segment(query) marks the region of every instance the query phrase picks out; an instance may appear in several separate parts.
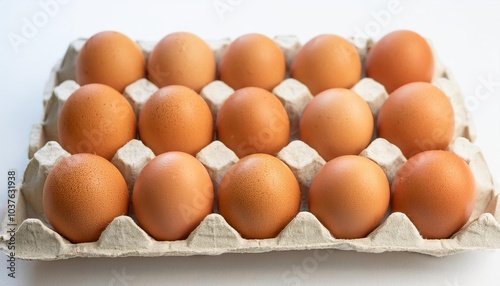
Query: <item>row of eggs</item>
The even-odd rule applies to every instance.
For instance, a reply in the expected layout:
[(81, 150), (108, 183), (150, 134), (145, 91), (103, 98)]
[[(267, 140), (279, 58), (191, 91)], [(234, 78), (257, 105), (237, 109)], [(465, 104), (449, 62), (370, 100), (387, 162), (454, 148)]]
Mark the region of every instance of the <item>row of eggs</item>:
[[(201, 39), (189, 33), (175, 33), (167, 36), (153, 49), (147, 63), (135, 43), (117, 32), (102, 32), (88, 39), (77, 58), (76, 79), (82, 86), (70, 96), (61, 109), (58, 121), (59, 140), (63, 148), (74, 155), (57, 165), (47, 178), (43, 193), (44, 209), (51, 225), (60, 233), (74, 242), (93, 241), (114, 217), (127, 213), (129, 197), (121, 175), (109, 161), (118, 149), (137, 136), (157, 155), (143, 170), (137, 179), (131, 200), (139, 225), (157, 240), (184, 239), (212, 209), (214, 198), (213, 186), (205, 169), (193, 156), (213, 140), (214, 121), (207, 105), (197, 92), (217, 76), (212, 52)], [(317, 174), (309, 192), (309, 210), (338, 238), (364, 237), (381, 223), (392, 199), (392, 210), (405, 212), (426, 238), (447, 238), (465, 224), (471, 213), (475, 195), (472, 176), (464, 160), (448, 152), (432, 150), (447, 148), (453, 136), (453, 110), (447, 96), (430, 82), (433, 71), (432, 55), (425, 40), (412, 31), (396, 31), (381, 39), (370, 51), (367, 58), (367, 75), (381, 82), (391, 94), (375, 120), (366, 102), (350, 89), (361, 77), (361, 64), (356, 49), (346, 40), (334, 35), (319, 36), (306, 43), (296, 56), (291, 68), (291, 76), (303, 82), (315, 96), (306, 107), (300, 119), (299, 138), (312, 147), (328, 162)], [(288, 167), (273, 156), (290, 141), (290, 127), (287, 113), (278, 99), (269, 91), (285, 78), (285, 60), (279, 47), (265, 36), (250, 33), (235, 40), (225, 51), (218, 66), (220, 79), (236, 90), (221, 107), (215, 121), (216, 138), (236, 153), (241, 160), (227, 172), (218, 190), (219, 213), (245, 238), (274, 238), (298, 212), (300, 199), (298, 183)], [(368, 159), (357, 156), (372, 140), (375, 125), (379, 136), (398, 146), (409, 160), (391, 186), (380, 167)], [(161, 88), (147, 100), (137, 120), (130, 105), (120, 92), (130, 83), (146, 75)], [(397, 43), (424, 47), (419, 51), (397, 48)], [(424, 195), (430, 188), (440, 188), (432, 199)], [(394, 65), (390, 62), (395, 57), (407, 64)], [(95, 190), (107, 190), (96, 195)], [(251, 138), (259, 138), (257, 145)], [(429, 218), (428, 213), (439, 214)], [(93, 153), (99, 156), (78, 153)]]
[[(284, 106), (273, 93), (259, 87), (247, 87), (239, 89), (227, 98), (214, 118), (205, 100), (192, 89), (179, 85), (166, 86), (153, 93), (144, 104), (137, 119), (131, 106), (124, 96), (109, 86), (94, 83), (82, 86), (71, 94), (62, 107), (58, 119), (58, 139), (62, 147), (70, 153), (94, 153), (110, 160), (118, 149), (137, 136), (157, 155), (170, 151), (181, 151), (194, 155), (214, 140), (214, 128), (217, 140), (222, 142), (240, 158), (253, 153), (264, 153), (274, 155), (287, 145), (290, 140), (290, 121)], [(352, 90), (341, 88), (328, 89), (316, 95), (306, 106), (299, 119), (299, 139), (313, 148), (327, 161), (342, 155), (358, 154), (369, 145), (376, 130), (378, 136), (398, 146), (407, 159), (424, 150), (444, 149), (450, 144), (454, 134), (454, 112), (449, 98), (438, 88), (430, 83), (416, 82), (407, 84), (394, 91), (384, 103), (375, 119), (367, 102)]]
[[(189, 87), (198, 92), (205, 86), (216, 79), (219, 70), (219, 78), (234, 89), (250, 86), (263, 88), (270, 91), (286, 77), (286, 62), (285, 57), (279, 46), (272, 39), (260, 34), (246, 34), (233, 41), (225, 50), (217, 66), (214, 55), (205, 41), (193, 34), (184, 32), (173, 33), (166, 36), (155, 45), (147, 60), (137, 44), (121, 33), (108, 31), (93, 35), (83, 47), (78, 57), (76, 67), (76, 81), (81, 85), (94, 82), (106, 84), (122, 92), (126, 86), (141, 78), (146, 77), (160, 88), (169, 85), (181, 85)], [(305, 84), (313, 95), (330, 88), (351, 88), (361, 78), (362, 66), (357, 49), (347, 40), (339, 36), (331, 34), (323, 34), (312, 39), (304, 45), (295, 56), (290, 68), (290, 76)], [(432, 78), (434, 67), (434, 61), (431, 49), (426, 40), (414, 31), (400, 30), (388, 34), (375, 44), (370, 50), (366, 60), (366, 75), (383, 84), (389, 93), (407, 83), (420, 81), (429, 82)]]

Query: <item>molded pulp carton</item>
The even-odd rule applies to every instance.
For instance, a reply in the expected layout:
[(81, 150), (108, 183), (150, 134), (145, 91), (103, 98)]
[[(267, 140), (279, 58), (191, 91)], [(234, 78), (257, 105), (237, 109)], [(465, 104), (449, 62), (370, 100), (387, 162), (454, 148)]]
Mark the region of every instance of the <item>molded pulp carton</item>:
[[(43, 121), (32, 128), (28, 155), (31, 160), (26, 168), (22, 184), (16, 196), (16, 258), (35, 260), (52, 260), (76, 257), (161, 256), (214, 255), (225, 253), (252, 253), (282, 250), (325, 249), (357, 250), (362, 252), (407, 251), (442, 256), (473, 249), (487, 249), (500, 248), (500, 206), (498, 202), (498, 191), (479, 148), (472, 143), (475, 134), (470, 115), (465, 108), (463, 95), (454, 79), (435, 55), (436, 67), (433, 83), (444, 91), (451, 101), (455, 112), (455, 138), (447, 149), (463, 158), (469, 165), (474, 175), (477, 189), (477, 197), (473, 213), (468, 223), (449, 239), (431, 240), (423, 239), (406, 215), (399, 213), (389, 214), (381, 225), (365, 238), (357, 239), (335, 239), (329, 232), (307, 209), (307, 193), (313, 177), (325, 162), (313, 149), (297, 139), (299, 116), (312, 97), (306, 86), (293, 79), (286, 79), (272, 91), (282, 102), (290, 118), (292, 141), (276, 155), (292, 169), (298, 180), (302, 191), (301, 211), (275, 239), (244, 239), (218, 214), (216, 204), (212, 214), (208, 215), (186, 240), (168, 242), (156, 241), (140, 228), (134, 219), (134, 215), (117, 217), (104, 231), (97, 242), (72, 244), (52, 229), (45, 216), (42, 204), (42, 188), (47, 175), (57, 161), (70, 155), (57, 143), (57, 118), (62, 104), (79, 86), (75, 81), (74, 67), (76, 58), (86, 40), (78, 39), (71, 43), (63, 60), (57, 63), (51, 72), (43, 97), (45, 111)], [(131, 193), (137, 174), (156, 155), (140, 141), (133, 139), (119, 150), (111, 162), (123, 173)], [(216, 189), (228, 168), (238, 160), (237, 156), (220, 141), (214, 141), (198, 153), (197, 157), (208, 170)], [(380, 165), (391, 182), (399, 168), (406, 160), (399, 149), (384, 139), (375, 139), (360, 155), (370, 158)], [(363, 77), (352, 89), (367, 101), (375, 118), (384, 101), (388, 96), (383, 86), (371, 79)], [(126, 88), (124, 95), (130, 102), (137, 116), (146, 100), (158, 88), (146, 79), (141, 79)], [(214, 81), (206, 86), (201, 92), (215, 117), (223, 102), (234, 90), (220, 81)], [(301, 44), (295, 36), (279, 36), (275, 38), (286, 56), (288, 68)], [(0, 228), (0, 249), (7, 252), (9, 218), (6, 212)], [(225, 47), (230, 43), (229, 39), (208, 42), (218, 61)], [(372, 41), (349, 40), (355, 42), (363, 62)], [(137, 41), (147, 56), (154, 46), (155, 42)]]

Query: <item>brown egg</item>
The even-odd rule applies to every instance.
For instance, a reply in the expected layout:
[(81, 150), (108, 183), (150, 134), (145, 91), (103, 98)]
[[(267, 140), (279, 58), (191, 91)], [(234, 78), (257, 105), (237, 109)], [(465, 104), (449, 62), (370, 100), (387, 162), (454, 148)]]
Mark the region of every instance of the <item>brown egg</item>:
[(201, 222), (206, 216), (212, 212), (214, 197), (213, 184), (206, 169), (195, 157), (183, 152), (167, 152), (156, 157), (145, 166), (138, 176), (133, 189), (132, 200), (133, 209), (141, 228), (154, 238), (161, 241), (166, 240), (170, 241), (186, 239), (189, 235)]
[(275, 157), (267, 154), (254, 154), (243, 158), (230, 168), (222, 179), (218, 192), (218, 204), (219, 212), (231, 226), (239, 232), (244, 238), (251, 239), (275, 238), (298, 213), (300, 202), (300, 192), (298, 182), (289, 167)]
[(304, 110), (299, 123), (299, 138), (304, 142), (313, 148), (327, 161), (342, 155), (357, 155), (368, 146), (371, 140), (374, 127), (373, 117), (370, 109), (368, 105), (359, 95), (348, 89), (336, 88), (324, 91), (315, 96), (308, 104)]
[(401, 168), (396, 175), (392, 183), (392, 211), (405, 213), (425, 239), (443, 239), (448, 238), (460, 229), (468, 220), (474, 208), (476, 194), (474, 177), (468, 166), (464, 160), (451, 152), (439, 150), (423, 151), (409, 159)]
[(149, 80), (159, 87), (164, 87), (170, 85), (181, 85), (189, 87), (199, 93), (204, 86), (216, 79), (216, 64), (214, 55), (207, 43), (197, 36), (193, 34), (185, 32), (177, 32), (165, 36), (161, 41), (156, 44), (149, 57), (147, 67)]
[(349, 42), (340, 36), (326, 34), (320, 35), (312, 39), (308, 42), (300, 49), (295, 57), (291, 67), (291, 77), (298, 80), (307, 86), (313, 95), (315, 95), (325, 90), (332, 88), (350, 88), (361, 79), (361, 61), (358, 53), (355, 47)]
[(239, 158), (254, 153), (264, 153), (274, 155), (289, 143), (290, 133), (290, 123), (285, 109), (277, 97), (268, 91), (261, 88), (253, 87), (248, 87), (237, 90), (226, 100), (219, 111), (216, 119), (217, 139), (224, 143), (227, 147), (234, 151)]
[(246, 34), (233, 41), (227, 48), (223, 54), (220, 61), (219, 66), (220, 79), (230, 86), (234, 89), (239, 89), (245, 87), (259, 87), (270, 91), (285, 79), (286, 67), (285, 57), (279, 46), (272, 39), (260, 34)]
[(178, 85), (172, 85), (160, 89), (153, 94), (148, 100), (141, 111), (138, 124), (140, 137), (143, 143), (150, 148), (157, 155), (170, 151), (181, 151), (194, 155), (211, 142), (213, 138), (213, 121), (210, 109), (202, 97), (190, 88)]
[(445, 149), (449, 144), (453, 138), (454, 130), (454, 112), (449, 98), (437, 87), (429, 83), (418, 82), (405, 85), (394, 91), (384, 103), (380, 110), (377, 120), (377, 126), (378, 136), (386, 139), (400, 148), (404, 155), (408, 158), (422, 151), (436, 149)]
[(388, 34), (378, 41), (369, 51), (366, 61), (366, 70), (367, 76), (384, 85), (388, 93), (391, 93), (398, 88), (408, 83), (415, 82), (431, 82), (434, 71), (434, 61), (432, 52), (430, 47), (426, 40), (418, 34), (412, 31), (404, 30), (399, 30)]
[(78, 56), (76, 64), (76, 81), (81, 85), (92, 83), (99, 83), (108, 85), (120, 92), (124, 91), (125, 87), (139, 79), (145, 78), (145, 59), (143, 53), (137, 44), (129, 38), (121, 33), (110, 31), (106, 31), (96, 34), (88, 39), (82, 48)]
[(318, 172), (312, 182), (309, 192), (309, 209), (330, 232), (335, 238), (350, 239), (365, 237), (380, 224), (388, 209), (390, 197), (390, 187), (386, 176), (381, 167), (369, 159), (364, 157), (352, 155), (344, 155), (336, 158), (326, 163)]
[(115, 217), (128, 214), (129, 196), (126, 182), (116, 167), (108, 161), (99, 156), (91, 154), (76, 154), (59, 161), (48, 175), (43, 188), (43, 206), (46, 217), (55, 230), (73, 243), (92, 242), (98, 240), (102, 232), (112, 221)]
[(58, 131), (59, 141), (62, 147), (71, 154), (80, 153), (91, 153), (99, 155), (109, 160), (115, 155), (116, 151), (131, 140), (136, 138), (136, 118), (133, 110), (130, 104), (121, 94), (111, 87), (101, 84), (89, 84), (81, 87), (72, 94), (64, 104), (59, 115), (58, 122)]

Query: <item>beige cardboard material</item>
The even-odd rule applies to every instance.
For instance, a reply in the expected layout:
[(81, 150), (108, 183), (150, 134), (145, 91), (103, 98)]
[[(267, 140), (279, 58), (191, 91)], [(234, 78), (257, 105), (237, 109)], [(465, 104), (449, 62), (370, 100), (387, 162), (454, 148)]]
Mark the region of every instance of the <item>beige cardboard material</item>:
[[(51, 74), (43, 96), (45, 111), (43, 122), (34, 125), (31, 132), (28, 155), (31, 160), (26, 169), (20, 190), (17, 194), (16, 214), (16, 258), (35, 260), (52, 260), (76, 257), (161, 256), (214, 255), (225, 253), (251, 253), (286, 250), (317, 249), (338, 249), (377, 253), (387, 251), (407, 251), (442, 256), (469, 250), (500, 248), (500, 205), (498, 201), (498, 191), (479, 148), (471, 143), (475, 136), (470, 114), (465, 110), (463, 96), (457, 84), (438, 60), (438, 71), (433, 82), (449, 96), (454, 108), (456, 121), (455, 138), (447, 149), (463, 158), (469, 165), (475, 177), (477, 197), (473, 213), (468, 223), (450, 239), (424, 240), (406, 215), (399, 213), (390, 214), (381, 225), (365, 238), (349, 240), (335, 239), (307, 209), (307, 193), (314, 175), (325, 163), (318, 153), (303, 142), (296, 140), (299, 117), (312, 96), (304, 85), (293, 79), (286, 79), (272, 91), (286, 107), (292, 129), (292, 141), (276, 155), (291, 168), (299, 182), (301, 190), (301, 211), (276, 238), (260, 240), (242, 238), (217, 212), (217, 206), (190, 235), (186, 240), (167, 242), (156, 241), (141, 229), (134, 220), (134, 215), (117, 217), (105, 230), (97, 242), (73, 244), (52, 230), (45, 217), (41, 200), (44, 181), (53, 166), (61, 159), (70, 155), (57, 142), (57, 119), (61, 106), (71, 93), (79, 87), (74, 80), (74, 64), (79, 51), (85, 40), (79, 39), (71, 43), (63, 61), (56, 64)], [(125, 177), (130, 193), (137, 176), (142, 169), (154, 156), (153, 152), (140, 141), (134, 139), (120, 149), (111, 161)], [(238, 161), (237, 156), (220, 141), (214, 141), (197, 154), (197, 158), (207, 169), (216, 189), (228, 168)], [(383, 139), (375, 139), (360, 155), (371, 159), (381, 166), (390, 182), (406, 159), (398, 148)], [(382, 85), (369, 78), (363, 78), (352, 89), (367, 101), (375, 117), (388, 95)], [(138, 115), (145, 101), (158, 88), (146, 79), (141, 79), (127, 87), (124, 94)], [(200, 92), (215, 116), (224, 101), (234, 91), (221, 81), (213, 81)], [(293, 36), (275, 37), (287, 58), (287, 63), (291, 62), (301, 43)], [(9, 222), (6, 213), (0, 227), (0, 249), (7, 252)], [(230, 40), (224, 40), (208, 42), (218, 59)], [(154, 46), (154, 42), (138, 41), (146, 56)], [(363, 59), (372, 41), (368, 39), (363, 47), (357, 47)]]

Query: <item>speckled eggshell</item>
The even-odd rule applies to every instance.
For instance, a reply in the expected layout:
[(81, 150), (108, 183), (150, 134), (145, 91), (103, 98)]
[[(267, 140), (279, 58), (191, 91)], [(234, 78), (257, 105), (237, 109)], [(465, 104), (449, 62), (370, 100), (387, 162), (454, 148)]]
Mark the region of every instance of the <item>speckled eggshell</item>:
[(325, 90), (332, 88), (350, 88), (360, 80), (361, 74), (361, 62), (360, 57), (355, 47), (341, 36), (326, 34), (317, 36), (309, 41), (300, 49), (295, 57), (291, 67), (291, 77), (298, 80), (307, 86), (313, 95), (315, 95)]
[(389, 94), (398, 88), (408, 83), (415, 82), (431, 82), (434, 71), (434, 58), (430, 47), (426, 40), (418, 34), (412, 31), (404, 30), (397, 30), (386, 35), (381, 39), (369, 50), (366, 61), (366, 70), (367, 76), (384, 85)]
[(227, 147), (234, 151), (239, 158), (254, 153), (264, 153), (274, 155), (289, 143), (290, 133), (290, 122), (285, 108), (276, 96), (270, 92), (261, 88), (253, 87), (246, 87), (238, 90), (231, 95), (224, 103), (218, 113), (216, 120), (217, 139), (224, 143)]
[(176, 32), (166, 36), (156, 44), (149, 57), (147, 67), (149, 80), (159, 87), (164, 87), (170, 85), (181, 85), (189, 87), (199, 93), (204, 86), (216, 79), (216, 63), (214, 55), (207, 43), (197, 36), (191, 33), (183, 32)]
[(309, 209), (330, 232), (335, 238), (352, 239), (365, 237), (380, 224), (388, 209), (390, 198), (390, 186), (383, 170), (374, 162), (367, 158), (354, 155), (344, 155), (336, 158), (328, 162), (320, 169), (314, 178), (309, 193)]
[(106, 31), (96, 34), (88, 39), (82, 48), (77, 58), (76, 67), (76, 81), (81, 85), (92, 83), (100, 83), (108, 85), (120, 92), (124, 91), (125, 87), (139, 79), (144, 78), (146, 73), (146, 62), (142, 51), (138, 45), (126, 36), (120, 33), (112, 31)]
[(99, 156), (91, 154), (77, 154), (63, 159), (56, 164), (47, 177), (43, 190), (43, 205), (46, 216), (53, 228), (60, 234), (68, 239), (73, 243), (92, 242), (98, 240), (101, 233), (115, 217), (128, 214), (129, 195), (126, 183), (118, 169), (108, 161)]
[(214, 199), (213, 185), (207, 170), (195, 157), (183, 152), (167, 152), (156, 157), (146, 165), (138, 176), (133, 189), (132, 202), (134, 212), (141, 227), (156, 240), (167, 241), (186, 239), (190, 234), (212, 210)]
[(208, 106), (201, 96), (190, 88), (178, 85), (172, 85), (160, 89), (150, 96), (140, 113), (138, 127), (141, 141), (147, 146), (157, 155), (170, 151), (182, 151), (194, 155), (211, 142), (213, 138), (213, 122), (212, 115)]
[(425, 239), (444, 239), (448, 238), (460, 229), (468, 220), (473, 210), (476, 196), (474, 176), (464, 160), (451, 152), (439, 150), (430, 150), (418, 154), (409, 159), (401, 168), (396, 175), (392, 184), (392, 211), (405, 213)]
[(113, 157), (118, 149), (122, 147), (131, 140), (136, 138), (136, 118), (133, 110), (129, 102), (121, 94), (111, 87), (101, 84), (89, 84), (81, 87), (72, 94), (63, 105), (58, 120), (58, 127), (59, 141), (62, 147), (71, 154), (82, 153), (90, 153), (99, 155), (109, 160)]
[(276, 237), (283, 229), (298, 213), (300, 202), (300, 194), (299, 185), (291, 170), (281, 161), (273, 156), (265, 154), (254, 154), (241, 159), (229, 169), (221, 181), (218, 193), (218, 202), (219, 212), (233, 228), (237, 230), (246, 239), (263, 239)]
[(223, 54), (219, 64), (220, 79), (234, 89), (239, 89), (245, 87), (259, 87), (270, 91), (285, 79), (286, 67), (286, 63), (284, 55), (281, 49), (272, 39), (260, 34), (247, 34), (238, 38), (231, 43)]
[(437, 87), (429, 83), (421, 82), (407, 84), (401, 87), (392, 93), (382, 106), (378, 115), (377, 122), (377, 128), (378, 136), (386, 139), (400, 148), (407, 159), (421, 151), (437, 149), (445, 149), (450, 143), (453, 138), (454, 130), (454, 111), (449, 98)]
[(340, 88), (335, 88), (324, 91), (314, 97), (308, 104), (304, 110), (299, 123), (299, 138), (308, 145), (316, 150), (326, 162), (341, 155), (357, 155), (368, 146), (372, 137), (374, 126), (373, 116), (368, 104), (357, 94), (351, 90)]

